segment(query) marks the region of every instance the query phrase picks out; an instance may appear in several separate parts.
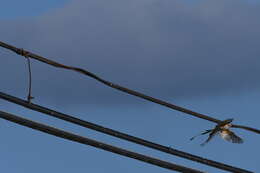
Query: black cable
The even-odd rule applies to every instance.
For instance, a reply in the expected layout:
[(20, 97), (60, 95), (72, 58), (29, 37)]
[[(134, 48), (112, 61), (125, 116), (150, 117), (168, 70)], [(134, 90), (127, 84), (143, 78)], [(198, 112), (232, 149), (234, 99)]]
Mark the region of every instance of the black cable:
[(0, 41), (0, 46), (13, 51), (18, 54), (22, 56), (32, 57), (31, 58), (42, 62), (59, 68), (62, 68), (75, 71), (83, 74), (95, 79), (100, 82), (108, 86), (121, 91), (138, 97), (155, 103), (183, 112), (203, 119), (217, 123), (221, 122), (221, 121), (211, 117), (180, 107), (164, 101), (148, 96), (138, 92), (121, 86), (105, 80), (90, 72), (86, 70), (76, 67), (68, 66), (54, 61), (35, 54), (34, 54), (23, 49), (20, 49)]
[(59, 137), (65, 139), (83, 144), (92, 146), (101, 149), (114, 153), (121, 155), (141, 161), (154, 165), (171, 170), (188, 173), (204, 173), (201, 171), (189, 168), (175, 164), (157, 159), (152, 157), (129, 151), (121, 148), (110, 145), (103, 143), (71, 133), (49, 126), (36, 122), (20, 117), (13, 115), (12, 114), (0, 111), (0, 118), (10, 121), (14, 123), (34, 129), (45, 133)]
[(18, 98), (4, 93), (0, 92), (0, 98), (4, 99), (5, 100), (25, 107), (29, 109), (37, 111), (51, 116), (60, 119), (91, 129), (94, 130), (119, 138), (139, 144), (151, 148), (170, 154), (190, 160), (194, 161), (227, 171), (239, 173), (250, 173), (250, 171), (249, 171), (231, 166), (204, 158), (194, 155), (181, 151), (168, 147), (152, 142), (139, 138), (111, 129), (102, 126), (76, 118), (72, 116), (58, 112), (54, 110), (47, 108), (31, 103), (30, 104), (24, 100)]

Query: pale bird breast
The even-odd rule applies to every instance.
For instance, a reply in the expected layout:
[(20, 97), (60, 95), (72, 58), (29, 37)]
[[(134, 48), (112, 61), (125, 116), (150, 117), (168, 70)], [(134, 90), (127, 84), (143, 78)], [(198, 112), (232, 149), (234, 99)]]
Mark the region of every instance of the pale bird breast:
[(222, 130), (220, 133), (220, 134), (223, 139), (227, 139), (230, 138), (230, 132), (227, 130)]

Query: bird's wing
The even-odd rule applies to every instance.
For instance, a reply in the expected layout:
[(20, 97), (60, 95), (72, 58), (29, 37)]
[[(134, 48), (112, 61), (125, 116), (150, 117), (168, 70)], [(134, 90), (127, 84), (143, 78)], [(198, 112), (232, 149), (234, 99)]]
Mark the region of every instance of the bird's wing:
[(203, 146), (207, 143), (219, 132), (218, 129), (213, 129), (209, 135), (209, 136), (206, 141), (201, 144), (201, 146)]
[(230, 142), (235, 143), (239, 143), (239, 144), (243, 143), (243, 139), (239, 137), (234, 133), (228, 130), (228, 133), (221, 132), (220, 134), (223, 139)]

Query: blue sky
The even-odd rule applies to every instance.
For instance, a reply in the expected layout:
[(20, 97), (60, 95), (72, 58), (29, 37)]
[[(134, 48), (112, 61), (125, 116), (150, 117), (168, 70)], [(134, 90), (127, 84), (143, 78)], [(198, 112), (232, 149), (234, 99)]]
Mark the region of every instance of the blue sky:
[(46, 13), (51, 10), (54, 9), (58, 8), (62, 8), (65, 3), (70, 1), (68, 0), (54, 0), (56, 1), (50, 0), (41, 1), (27, 0), (22, 1), (14, 0), (3, 1), (2, 8), (0, 13), (0, 17), (3, 21), (3, 19), (17, 19), (29, 17), (33, 17), (41, 15), (44, 13)]
[[(259, 48), (260, 38), (260, 5), (251, 1), (235, 0), (228, 0), (201, 1), (190, 3), (180, 1), (144, 0), (115, 0), (85, 1), (81, 0), (67, 1), (37, 1), (6, 1), (0, 13), (2, 41), (21, 47), (63, 63), (85, 68), (111, 81), (190, 109), (221, 119), (234, 118), (236, 123), (259, 128), (259, 95), (260, 52)], [(197, 155), (256, 172), (260, 170), (257, 158), (259, 142), (258, 135), (246, 131), (235, 129), (236, 133), (244, 139), (245, 143), (241, 145), (234, 145), (217, 138), (204, 147), (199, 145), (206, 138), (202, 137), (190, 142), (190, 137), (205, 129), (213, 128), (214, 124), (150, 103), (103, 86), (92, 79), (73, 73), (58, 69), (33, 61), (32, 65), (33, 75), (33, 90), (34, 102), (78, 117), (85, 120), (92, 122)], [(139, 172), (164, 173), (169, 171), (134, 160), (44, 134), (1, 120), (1, 149), (2, 171), (23, 173), (44, 172), (82, 172), (87, 170), (94, 173), (111, 172)], [(78, 134), (169, 161), (210, 172), (222, 172), (216, 169), (159, 152), (63, 122), (0, 100), (0, 109), (9, 112), (72, 131)], [(0, 70), (2, 92), (25, 98), (27, 89), (27, 72), (25, 59), (1, 48), (0, 55), (3, 59)]]

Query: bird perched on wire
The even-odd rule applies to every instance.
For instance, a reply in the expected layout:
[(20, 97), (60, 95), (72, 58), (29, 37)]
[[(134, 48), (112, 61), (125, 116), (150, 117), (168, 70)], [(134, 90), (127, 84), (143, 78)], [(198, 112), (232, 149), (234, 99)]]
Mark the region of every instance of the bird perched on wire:
[(208, 134), (209, 132), (209, 136), (206, 141), (201, 144), (201, 146), (203, 146), (207, 143), (217, 134), (218, 134), (225, 140), (234, 143), (243, 143), (243, 139), (242, 139), (239, 137), (233, 132), (229, 130), (232, 126), (231, 121), (232, 123), (233, 119), (227, 119), (217, 124), (214, 129), (210, 129), (203, 132), (198, 135), (195, 136), (190, 139), (191, 140), (192, 140), (198, 136)]

